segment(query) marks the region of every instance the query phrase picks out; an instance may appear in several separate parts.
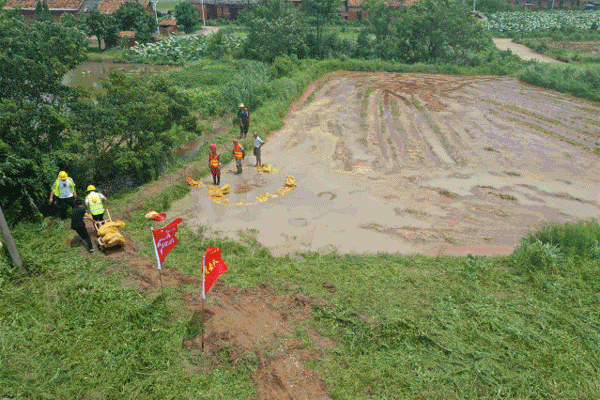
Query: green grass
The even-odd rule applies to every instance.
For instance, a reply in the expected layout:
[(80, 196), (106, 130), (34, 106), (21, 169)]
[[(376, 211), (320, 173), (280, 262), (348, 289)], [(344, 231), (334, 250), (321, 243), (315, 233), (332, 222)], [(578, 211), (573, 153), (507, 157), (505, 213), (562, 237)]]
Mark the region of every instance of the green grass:
[[(237, 240), (208, 238), (182, 224), (177, 235), (181, 243), (168, 255), (166, 267), (178, 266), (184, 274), (198, 276), (200, 258), (207, 246), (220, 247), (229, 270), (221, 279), (225, 284), (251, 288), (267, 281), (282, 294), (301, 293), (326, 302), (324, 307), (315, 306), (311, 322), (293, 325), (300, 348), (314, 348), (312, 329), (332, 338), (336, 346), (317, 359), (302, 362), (322, 375), (333, 399), (593, 399), (599, 394), (600, 330), (600, 227), (596, 220), (574, 224), (546, 224), (526, 236), (512, 256), (495, 258), (404, 256), (388, 254), (355, 255), (303, 253), (301, 258), (273, 256), (256, 241), (256, 232), (244, 232)], [(184, 348), (184, 341), (198, 333), (197, 315), (183, 307), (180, 294), (185, 291), (198, 291), (198, 287), (172, 287), (142, 292), (121, 283), (133, 272), (123, 259), (88, 255), (83, 247), (69, 244), (76, 234), (52, 218), (41, 224), (22, 223), (13, 228), (13, 235), (30, 273), (20, 277), (8, 263), (6, 252), (0, 253), (0, 398), (31, 399), (248, 399), (256, 396), (251, 376), (259, 364), (255, 358), (232, 364), (225, 348), (218, 361), (209, 363)], [(135, 241), (138, 256), (151, 261), (154, 257), (148, 229), (158, 224), (142, 217), (151, 208), (162, 211), (190, 191), (178, 176), (150, 198), (141, 195), (143, 188), (110, 199), (113, 214), (131, 210), (124, 232)], [(278, 128), (290, 104), (312, 80), (336, 69), (383, 70), (387, 63), (327, 60), (310, 67), (302, 65), (286, 83), (290, 89), (285, 95), (264, 102), (253, 114), (254, 128), (263, 134)], [(205, 146), (196, 157), (185, 162), (187, 174), (197, 178), (207, 174)], [(193, 69), (172, 75), (172, 79), (191, 91), (203, 87), (201, 74), (195, 81)], [(442, 71), (444, 66), (396, 66), (397, 72)], [(213, 140), (220, 146), (228, 145), (236, 131)], [(334, 284), (335, 294), (323, 288), (323, 281)], [(451, 197), (457, 195), (439, 188), (440, 193)], [(224, 151), (225, 163), (232, 157)], [(407, 213), (422, 213), (408, 208)]]
[(586, 99), (596, 101), (600, 101), (600, 65), (591, 64), (582, 66), (543, 63), (539, 63), (525, 68), (519, 72), (518, 76), (520, 80), (531, 84), (551, 89), (570, 94)]

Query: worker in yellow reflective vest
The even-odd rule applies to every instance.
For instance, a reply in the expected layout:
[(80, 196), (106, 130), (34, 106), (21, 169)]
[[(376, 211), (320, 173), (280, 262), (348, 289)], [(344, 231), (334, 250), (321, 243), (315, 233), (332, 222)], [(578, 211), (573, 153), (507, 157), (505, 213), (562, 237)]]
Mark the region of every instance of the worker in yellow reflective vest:
[(75, 201), (77, 194), (74, 182), (65, 171), (60, 171), (50, 193), (49, 202), (53, 203), (56, 198), (56, 205), (59, 210), (61, 221), (64, 222), (67, 217), (67, 207), (71, 207), (73, 210), (76, 206)]
[(245, 156), (245, 151), (243, 147), (238, 141), (238, 139), (233, 139), (234, 146), (233, 147), (233, 151), (234, 157), (236, 161), (237, 170), (237, 174), (241, 174), (242, 172), (242, 160)]
[(216, 144), (212, 143), (210, 146), (209, 161), (209, 165), (213, 179), (214, 185), (220, 185), (220, 180), (221, 172), (220, 168), (221, 162), (221, 157), (219, 153), (216, 148)]
[(85, 205), (90, 214), (91, 214), (94, 221), (103, 221), (104, 214), (107, 204), (107, 198), (101, 193), (97, 192), (94, 185), (90, 185), (86, 188), (88, 193), (85, 199)]

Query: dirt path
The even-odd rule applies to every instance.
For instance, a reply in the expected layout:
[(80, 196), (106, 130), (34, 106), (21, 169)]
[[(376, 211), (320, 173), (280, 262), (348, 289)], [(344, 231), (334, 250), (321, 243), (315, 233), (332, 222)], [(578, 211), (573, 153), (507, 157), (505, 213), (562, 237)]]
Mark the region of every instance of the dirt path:
[(511, 39), (501, 38), (492, 38), (497, 47), (501, 50), (511, 50), (512, 53), (520, 57), (525, 60), (535, 60), (541, 62), (560, 63), (564, 62), (539, 54), (534, 52), (529, 48), (523, 45), (515, 43)]
[[(327, 77), (311, 87), (295, 110), (291, 111), (283, 128), (269, 137), (263, 149), (263, 160), (283, 172), (276, 174), (258, 174), (252, 167), (239, 176), (227, 172), (220, 181), (231, 186), (230, 203), (252, 202), (256, 196), (277, 192), (289, 174), (295, 177), (298, 187), (286, 194), (258, 204), (239, 206), (216, 204), (208, 199), (206, 187), (195, 189), (168, 212), (169, 218), (180, 216), (194, 229), (204, 226), (219, 235), (235, 238), (239, 230), (257, 229), (259, 241), (277, 255), (299, 251), (338, 251), (342, 253), (384, 252), (406, 254), (506, 254), (512, 252), (526, 232), (547, 221), (570, 222), (599, 216), (600, 158), (587, 148), (598, 148), (600, 141), (599, 107), (562, 94), (524, 84), (510, 78), (378, 73), (339, 73)], [(254, 164), (254, 157), (249, 157), (244, 164)]]

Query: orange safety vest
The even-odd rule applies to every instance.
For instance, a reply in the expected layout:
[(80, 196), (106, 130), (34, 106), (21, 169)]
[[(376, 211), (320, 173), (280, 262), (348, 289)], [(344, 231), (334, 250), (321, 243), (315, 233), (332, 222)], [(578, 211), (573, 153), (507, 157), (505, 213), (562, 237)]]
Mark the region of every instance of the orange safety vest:
[(234, 152), (235, 158), (240, 159), (244, 158), (243, 157), (243, 154), (240, 147), (239, 143), (234, 145)]
[(210, 166), (216, 168), (220, 167), (219, 166), (219, 158), (218, 160), (219, 152), (215, 150), (214, 154), (211, 150), (210, 155)]

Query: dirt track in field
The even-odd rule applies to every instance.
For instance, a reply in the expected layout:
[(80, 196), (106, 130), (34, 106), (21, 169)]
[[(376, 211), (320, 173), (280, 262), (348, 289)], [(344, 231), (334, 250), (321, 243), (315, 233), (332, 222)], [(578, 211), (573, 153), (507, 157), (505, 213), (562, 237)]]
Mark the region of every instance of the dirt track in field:
[[(569, 222), (597, 217), (600, 211), (599, 196), (600, 171), (599, 158), (593, 151), (600, 146), (600, 107), (563, 94), (531, 86), (507, 77), (463, 77), (436, 75), (349, 72), (331, 74), (312, 85), (287, 116), (285, 126), (267, 137), (262, 159), (282, 172), (275, 174), (260, 174), (252, 167), (239, 176), (229, 172), (223, 175), (221, 185), (229, 183), (232, 191), (228, 198), (230, 203), (254, 201), (254, 197), (274, 192), (284, 184), (287, 174), (295, 177), (298, 187), (286, 194), (261, 203), (241, 206), (215, 204), (208, 198), (206, 188), (198, 188), (172, 208), (168, 217), (182, 216), (194, 230), (203, 225), (217, 235), (235, 238), (239, 230), (258, 229), (258, 240), (278, 255), (300, 251), (379, 252), (399, 253), (496, 255), (511, 253), (526, 232), (547, 221)], [(249, 155), (243, 163), (253, 165), (254, 157)]]

